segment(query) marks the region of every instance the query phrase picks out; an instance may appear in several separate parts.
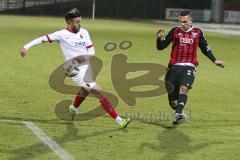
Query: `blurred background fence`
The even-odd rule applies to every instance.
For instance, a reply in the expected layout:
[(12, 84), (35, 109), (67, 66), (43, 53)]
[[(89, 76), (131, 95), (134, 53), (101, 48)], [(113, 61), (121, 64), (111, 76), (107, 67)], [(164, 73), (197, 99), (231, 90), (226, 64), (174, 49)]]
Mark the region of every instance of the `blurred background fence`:
[(81, 10), (81, 16), (88, 17), (92, 17), (92, 5), (94, 1), (95, 1), (96, 7), (95, 14), (96, 12), (96, 17), (113, 18), (129, 19), (130, 18), (153, 19), (160, 19), (175, 20), (182, 9), (189, 9), (192, 11), (194, 19), (198, 21), (230, 22), (235, 23), (240, 23), (240, 0), (97, 0), (30, 0), (0, 0), (0, 14), (8, 14), (31, 15), (51, 15), (62, 16), (65, 12), (71, 8), (75, 7)]

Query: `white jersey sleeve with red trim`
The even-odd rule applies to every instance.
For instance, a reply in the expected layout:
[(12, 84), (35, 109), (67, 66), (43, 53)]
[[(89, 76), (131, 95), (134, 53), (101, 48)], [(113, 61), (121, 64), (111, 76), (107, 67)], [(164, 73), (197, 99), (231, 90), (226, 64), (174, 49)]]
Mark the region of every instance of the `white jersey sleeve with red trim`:
[(47, 35), (49, 34), (46, 35), (35, 39), (24, 46), (25, 49), (29, 49), (34, 46), (41, 44), (48, 41), (48, 42), (52, 43), (54, 41), (59, 41), (60, 37), (59, 39), (60, 35), (59, 37), (60, 32), (58, 31), (56, 32), (55, 32), (51, 34)]
[(95, 55), (95, 52), (92, 41), (91, 40), (89, 34), (87, 30), (83, 28), (82, 27), (78, 33), (73, 33), (66, 29), (61, 30), (38, 38), (25, 45), (24, 48), (28, 49), (36, 45), (40, 44), (44, 42), (54, 42), (54, 41), (59, 43), (62, 51), (65, 58), (65, 60), (67, 60), (71, 59), (80, 55), (85, 57), (87, 61), (91, 56)]
[(49, 34), (46, 35), (47, 40), (51, 43), (54, 41), (55, 41), (59, 42), (61, 35), (61, 31), (56, 31), (56, 32)]
[(24, 46), (25, 49), (28, 49), (32, 47), (40, 44), (44, 42), (47, 42), (48, 40), (46, 36), (42, 36), (42, 37), (37, 38), (30, 42), (25, 45)]

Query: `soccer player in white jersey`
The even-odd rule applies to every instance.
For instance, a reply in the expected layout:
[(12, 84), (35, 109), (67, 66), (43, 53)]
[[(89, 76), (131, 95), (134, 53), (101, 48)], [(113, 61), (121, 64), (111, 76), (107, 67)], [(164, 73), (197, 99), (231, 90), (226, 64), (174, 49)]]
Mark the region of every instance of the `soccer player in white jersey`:
[(67, 24), (67, 28), (35, 39), (27, 44), (22, 48), (20, 50), (21, 57), (25, 57), (27, 53), (30, 48), (36, 45), (42, 44), (44, 42), (58, 42), (60, 45), (63, 54), (66, 61), (73, 59), (80, 63), (79, 70), (78, 74), (72, 78), (75, 83), (81, 88), (80, 92), (76, 96), (74, 102), (69, 106), (69, 110), (71, 114), (75, 115), (77, 112), (80, 105), (84, 100), (89, 93), (91, 93), (97, 98), (98, 98), (104, 110), (119, 124), (121, 128), (126, 128), (130, 122), (130, 118), (125, 119), (121, 118), (107, 98), (103, 93), (100, 87), (94, 82), (93, 77), (91, 66), (89, 62), (89, 58), (95, 54), (94, 47), (87, 30), (81, 27), (80, 22), (81, 21), (80, 12), (74, 8), (65, 14), (65, 19)]

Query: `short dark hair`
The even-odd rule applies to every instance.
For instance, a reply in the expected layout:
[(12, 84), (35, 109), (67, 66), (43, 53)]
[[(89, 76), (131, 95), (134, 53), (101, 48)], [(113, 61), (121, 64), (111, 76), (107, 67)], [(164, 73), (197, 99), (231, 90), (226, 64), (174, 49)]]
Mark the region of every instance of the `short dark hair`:
[(74, 8), (69, 11), (65, 13), (65, 18), (66, 22), (68, 22), (72, 20), (74, 18), (80, 17), (80, 13), (78, 9)]
[(191, 16), (191, 12), (187, 10), (182, 11), (180, 12), (180, 16)]

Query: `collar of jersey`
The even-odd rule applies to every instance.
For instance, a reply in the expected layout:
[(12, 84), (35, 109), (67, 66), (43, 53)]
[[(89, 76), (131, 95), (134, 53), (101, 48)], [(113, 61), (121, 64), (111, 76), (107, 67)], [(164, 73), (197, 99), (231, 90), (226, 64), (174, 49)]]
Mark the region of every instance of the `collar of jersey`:
[(193, 26), (190, 28), (186, 31), (185, 31), (180, 27), (182, 31), (187, 32), (191, 31), (193, 28)]
[(79, 30), (77, 33), (75, 33), (67, 28), (66, 29), (66, 30), (74, 34), (76, 34), (80, 32), (81, 28)]

